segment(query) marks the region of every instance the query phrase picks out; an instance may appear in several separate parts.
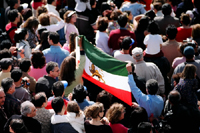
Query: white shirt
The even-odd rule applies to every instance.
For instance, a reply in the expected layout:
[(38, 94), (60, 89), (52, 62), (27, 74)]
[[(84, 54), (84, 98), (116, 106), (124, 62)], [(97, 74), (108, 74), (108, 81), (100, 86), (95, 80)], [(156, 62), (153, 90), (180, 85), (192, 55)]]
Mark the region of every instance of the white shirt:
[[(54, 13), (55, 15), (60, 17), (60, 16), (57, 10), (56, 11), (56, 6), (50, 5), (52, 4), (48, 4), (44, 6), (47, 8), (48, 12)], [(50, 17), (50, 24), (56, 24), (58, 21), (55, 17)]]
[(144, 44), (148, 46), (147, 47), (145, 51), (147, 54), (151, 54), (152, 55), (156, 54), (160, 52), (160, 44), (162, 44), (163, 43), (162, 38), (160, 35), (156, 34), (156, 35), (149, 34), (145, 37), (144, 42)]
[(59, 20), (57, 24), (53, 24), (46, 26), (42, 26), (40, 23), (38, 26), (38, 30), (37, 28), (37, 32), (39, 29), (46, 28), (48, 32), (49, 31), (54, 32), (59, 30), (63, 28), (65, 24), (63, 20), (60, 21)]
[(75, 0), (76, 3), (75, 10), (79, 12), (84, 12), (86, 9), (87, 7), (90, 11), (91, 9), (90, 0), (89, 0), (86, 2), (82, 2), (79, 0)]
[(115, 58), (121, 61), (127, 62), (131, 62), (135, 64), (135, 61), (131, 55), (122, 53), (120, 50), (116, 50), (114, 54), (114, 58)]
[(110, 54), (111, 54), (111, 50), (108, 46), (108, 39), (109, 37), (107, 33), (103, 32), (97, 31), (96, 36), (96, 41), (95, 42), (97, 47), (102, 49), (105, 53)]

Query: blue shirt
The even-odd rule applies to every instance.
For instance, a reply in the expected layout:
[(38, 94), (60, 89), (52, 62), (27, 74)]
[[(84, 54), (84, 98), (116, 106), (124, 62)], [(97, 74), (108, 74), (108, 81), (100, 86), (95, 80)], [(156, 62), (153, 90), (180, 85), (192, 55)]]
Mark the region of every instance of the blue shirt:
[(164, 102), (161, 96), (157, 95), (151, 95), (149, 94), (147, 95), (141, 92), (141, 91), (136, 85), (132, 75), (128, 75), (128, 82), (131, 89), (131, 91), (135, 98), (137, 102), (141, 107), (145, 108), (148, 114), (148, 116), (149, 118), (152, 113), (155, 116), (153, 117), (158, 117), (160, 116), (164, 106)]
[(94, 104), (96, 102), (90, 101), (86, 100), (88, 99), (83, 99), (85, 100), (81, 103), (78, 103), (75, 98), (74, 101), (76, 101), (78, 104), (81, 110), (84, 110), (85, 107), (89, 106)]
[(67, 50), (63, 49), (59, 46), (55, 46), (51, 45), (50, 48), (46, 49), (42, 51), (46, 59), (46, 63), (51, 62), (49, 61), (57, 62), (59, 66), (59, 68), (61, 64), (64, 59), (68, 56), (69, 56), (69, 52)]
[(134, 17), (141, 14), (145, 14), (146, 12), (145, 8), (144, 10), (144, 5), (137, 3), (133, 3), (131, 4), (126, 4), (122, 6), (121, 10), (122, 12), (127, 11), (131, 11), (131, 12), (133, 16)]

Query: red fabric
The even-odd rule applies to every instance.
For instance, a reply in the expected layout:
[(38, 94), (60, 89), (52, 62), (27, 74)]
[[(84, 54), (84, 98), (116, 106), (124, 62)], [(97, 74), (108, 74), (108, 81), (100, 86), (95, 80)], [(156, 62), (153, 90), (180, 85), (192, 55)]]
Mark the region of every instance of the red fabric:
[(45, 4), (42, 2), (34, 2), (33, 1), (32, 6), (36, 11), (37, 9), (37, 8)]
[(132, 104), (132, 97), (131, 92), (126, 91), (118, 89), (114, 87), (106, 85), (106, 84), (99, 81), (95, 79), (86, 73), (84, 69), (82, 77), (93, 83), (98, 86), (105, 90), (113, 95), (126, 103), (131, 106)]
[[(12, 29), (14, 30), (10, 31), (9, 36), (11, 40), (11, 41), (13, 44), (13, 46), (16, 46), (16, 42), (14, 40), (15, 31), (18, 29)], [(11, 27), (17, 27), (17, 25), (11, 22), (7, 24), (5, 29), (6, 29), (7, 32)]]
[(132, 49), (137, 46), (136, 37), (135, 38), (135, 33), (131, 31), (123, 29), (115, 29), (117, 30), (112, 30), (110, 33), (108, 41), (108, 44), (109, 48), (112, 48), (112, 50), (116, 50), (120, 49), (119, 42), (119, 38), (122, 36), (130, 36), (133, 40), (134, 38), (135, 42), (131, 47), (131, 49)]
[(161, 49), (160, 52), (156, 54), (153, 55), (149, 54), (147, 54), (144, 50), (143, 55), (144, 57), (155, 58), (153, 57), (157, 58), (155, 57), (161, 57), (165, 55), (163, 53)]
[(176, 37), (176, 41), (181, 42), (184, 40), (185, 40), (190, 37), (191, 37), (192, 33), (192, 28), (188, 28), (186, 29), (179, 27), (177, 29), (178, 31)]
[[(142, 0), (140, 1), (141, 3), (146, 5), (146, 8), (145, 6), (146, 11), (150, 10), (152, 8), (150, 6), (153, 0)], [(144, 1), (144, 2), (143, 3), (143, 1)]]
[(128, 127), (127, 129), (124, 125), (120, 124), (113, 124), (109, 123), (109, 125), (111, 128), (113, 132), (114, 133), (127, 133), (128, 131)]
[[(48, 101), (47, 105), (45, 109), (53, 109), (51, 105), (51, 102), (53, 101)], [(65, 106), (67, 107), (68, 101), (64, 99), (63, 98)], [(67, 111), (65, 111), (65, 114), (67, 114)]]

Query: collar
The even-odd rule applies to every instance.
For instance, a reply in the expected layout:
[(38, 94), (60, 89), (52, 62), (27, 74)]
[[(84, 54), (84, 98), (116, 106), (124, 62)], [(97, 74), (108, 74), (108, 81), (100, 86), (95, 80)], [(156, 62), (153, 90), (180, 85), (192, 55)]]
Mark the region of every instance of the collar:
[(56, 9), (56, 6), (50, 5), (52, 4), (48, 4), (46, 5), (50, 8)]
[(60, 46), (56, 46), (52, 45), (51, 44), (50, 49), (60, 49)]
[(135, 63), (138, 64), (145, 63), (145, 61), (143, 60)]

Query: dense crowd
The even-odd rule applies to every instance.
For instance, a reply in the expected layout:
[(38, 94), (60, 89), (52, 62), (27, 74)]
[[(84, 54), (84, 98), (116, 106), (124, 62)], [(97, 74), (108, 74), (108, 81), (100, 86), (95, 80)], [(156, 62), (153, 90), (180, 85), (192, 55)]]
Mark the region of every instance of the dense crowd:
[[(200, 52), (200, 0), (94, 0), (0, 0), (0, 37), (0, 133), (118, 133), (196, 133), (200, 132)], [(132, 97), (132, 105), (130, 106), (126, 101), (122, 100), (125, 95), (117, 96), (106, 91), (98, 85), (83, 77), (86, 61), (86, 48), (85, 43), (86, 39), (101, 53), (102, 57), (107, 56), (114, 58), (126, 64), (128, 82)], [(95, 72), (93, 63), (90, 69)], [(101, 83), (106, 83), (103, 79)], [(123, 80), (120, 84), (125, 84)]]

